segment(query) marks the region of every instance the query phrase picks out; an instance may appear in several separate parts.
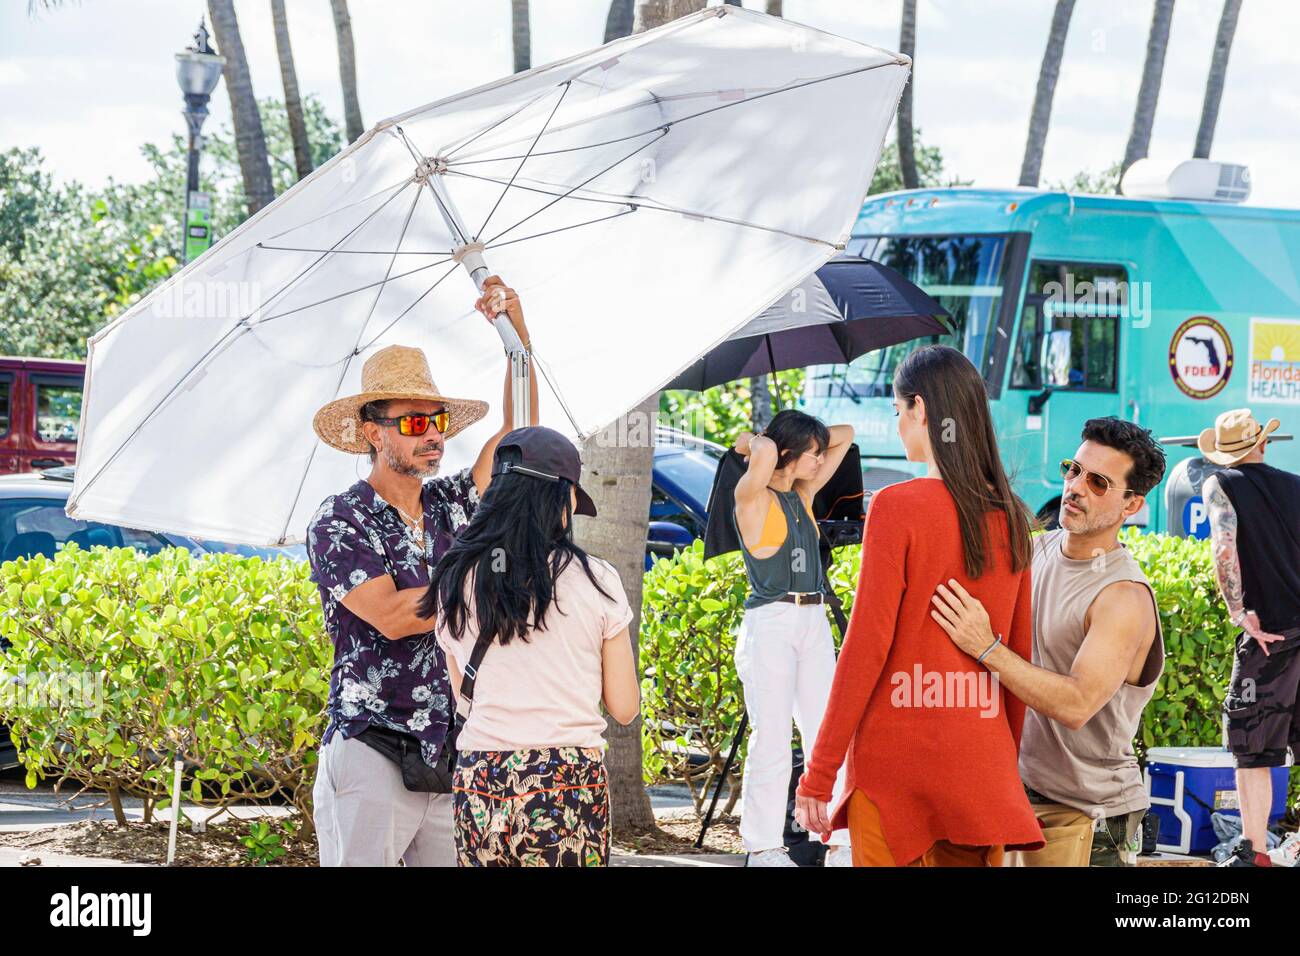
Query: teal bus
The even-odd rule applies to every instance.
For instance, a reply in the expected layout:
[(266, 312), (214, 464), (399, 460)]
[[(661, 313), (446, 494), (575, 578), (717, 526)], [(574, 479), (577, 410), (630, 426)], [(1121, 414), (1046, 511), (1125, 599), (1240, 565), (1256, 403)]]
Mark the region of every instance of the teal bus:
[[(1270, 209), (1202, 199), (1085, 195), (1022, 189), (930, 188), (872, 196), (864, 205), (845, 251), (890, 265), (939, 300), (952, 315), (952, 334), (874, 351), (847, 365), (809, 368), (802, 405), (825, 421), (852, 423), (863, 458), (865, 487), (870, 491), (920, 473), (904, 456), (892, 409), (891, 377), (905, 354), (922, 344), (940, 342), (962, 349), (984, 376), (1002, 453), (1018, 494), (1043, 520), (1054, 519), (1061, 499), (1060, 460), (1074, 453), (1084, 421), (1109, 414), (1137, 422), (1162, 438), (1184, 438), (1167, 445), (1170, 468), (1197, 455), (1187, 441), (1229, 408), (1250, 407), (1261, 423), (1274, 416), (1282, 420), (1280, 435), (1300, 426), (1300, 210)], [(1149, 529), (1206, 535), (1203, 507), (1170, 516), (1162, 483), (1133, 522)], [(1269, 446), (1270, 462), (1300, 472), (1300, 451), (1292, 441)]]

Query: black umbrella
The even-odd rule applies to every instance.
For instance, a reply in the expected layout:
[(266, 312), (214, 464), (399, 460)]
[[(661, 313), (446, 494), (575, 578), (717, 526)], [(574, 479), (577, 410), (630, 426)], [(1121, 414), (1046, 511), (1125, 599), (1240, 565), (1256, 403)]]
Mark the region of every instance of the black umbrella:
[(695, 362), (663, 388), (701, 390), (729, 381), (810, 365), (845, 364), (870, 351), (924, 336), (948, 334), (949, 330), (942, 320), (952, 318), (940, 304), (894, 270), (872, 260), (845, 256), (832, 260), (725, 341)]

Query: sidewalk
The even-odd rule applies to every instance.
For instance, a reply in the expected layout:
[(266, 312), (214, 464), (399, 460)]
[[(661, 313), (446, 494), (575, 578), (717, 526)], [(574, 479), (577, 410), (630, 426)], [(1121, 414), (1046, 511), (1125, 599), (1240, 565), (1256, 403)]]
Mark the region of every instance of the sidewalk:
[[(48, 785), (28, 791), (21, 780), (0, 779), (0, 832), (33, 831), (91, 820), (112, 821), (113, 813), (102, 793), (87, 793), (68, 805), (68, 793), (56, 794)], [(611, 855), (611, 867), (710, 867), (743, 865), (744, 856), (740, 854), (717, 854), (643, 855), (616, 852)], [(0, 847), (0, 867), (18, 867), (24, 857), (38, 856), (42, 867), (102, 867), (149, 865), (88, 856), (42, 852), (39, 844), (28, 848)], [(690, 813), (690, 800), (685, 788), (655, 787), (649, 793), (657, 817), (671, 818)], [(290, 814), (285, 807), (234, 807), (229, 813), (240, 818), (277, 817)], [(142, 803), (138, 799), (124, 798), (123, 807), (129, 821), (143, 820)], [(185, 817), (208, 819), (215, 810), (183, 804)], [(157, 811), (154, 820), (170, 821), (170, 811)]]

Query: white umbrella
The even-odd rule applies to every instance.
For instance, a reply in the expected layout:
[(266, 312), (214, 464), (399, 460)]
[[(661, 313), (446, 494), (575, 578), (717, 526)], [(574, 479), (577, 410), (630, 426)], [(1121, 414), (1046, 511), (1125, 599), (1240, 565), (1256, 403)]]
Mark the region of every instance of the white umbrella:
[[(844, 244), (865, 194), (910, 66), (907, 58), (738, 7), (721, 6), (383, 121), (91, 339), (75, 479), (67, 514), (84, 519), (256, 545), (298, 542), (321, 500), (353, 483), (369, 464), (321, 444), (310, 425), (318, 407), (359, 390), (361, 364), (376, 351), (395, 342), (424, 348), (443, 394), (494, 401), (501, 391), (502, 342), (471, 308), (476, 294), (464, 271), (487, 265), (520, 292), (532, 335), (543, 422), (576, 438), (589, 437), (650, 394), (820, 266)], [(443, 473), (468, 464), (501, 420), (495, 412), (448, 442)]]

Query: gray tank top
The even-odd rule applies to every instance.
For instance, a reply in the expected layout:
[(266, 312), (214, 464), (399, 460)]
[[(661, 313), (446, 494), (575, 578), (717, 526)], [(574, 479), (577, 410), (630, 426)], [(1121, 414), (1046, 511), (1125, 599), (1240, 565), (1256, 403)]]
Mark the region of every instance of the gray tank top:
[[(1054, 800), (1092, 815), (1109, 817), (1145, 808), (1150, 805), (1132, 743), (1144, 708), (1153, 695), (1164, 664), (1164, 644), (1156, 607), (1156, 633), (1136, 685), (1125, 682), (1111, 699), (1080, 730), (1072, 730), (1030, 709), (1026, 713), (1018, 766), (1024, 784)], [(1124, 546), (1091, 559), (1070, 559), (1062, 552), (1065, 530), (1054, 530), (1035, 539), (1032, 568), (1033, 664), (1057, 673), (1068, 674), (1084, 638), (1084, 617), (1097, 595), (1113, 582), (1134, 581), (1152, 591), (1142, 569)]]
[(784, 517), (786, 533), (776, 552), (765, 558), (755, 557), (744, 545), (733, 507), (732, 520), (741, 543), (741, 550), (750, 588), (744, 607), (752, 608), (771, 603), (792, 592), (819, 592), (823, 590), (817, 527), (796, 491), (779, 491), (768, 487), (767, 492), (773, 495), (760, 537), (761, 546), (770, 546), (774, 541), (768, 540), (775, 526), (774, 520), (778, 513)]

